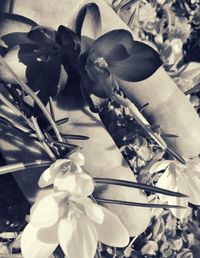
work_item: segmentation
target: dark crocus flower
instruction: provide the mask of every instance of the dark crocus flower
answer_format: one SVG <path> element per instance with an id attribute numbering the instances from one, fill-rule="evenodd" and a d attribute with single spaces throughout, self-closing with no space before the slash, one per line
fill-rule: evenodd
<path id="1" fill-rule="evenodd" d="M 3 36 L 2 39 L 10 49 L 4 57 L 5 60 L 21 80 L 25 81 L 45 104 L 46 104 L 50 96 L 54 97 L 57 93 L 66 83 L 68 75 L 67 73 L 70 66 L 76 61 L 80 51 L 79 39 L 73 31 L 61 25 L 57 31 L 51 28 L 43 26 L 35 26 L 27 33 L 11 33 Z M 16 82 L 8 76 L 0 69 L 0 77 L 7 82 L 14 83 Z"/>
<path id="2" fill-rule="evenodd" d="M 119 29 L 108 32 L 100 37 L 92 44 L 91 48 L 82 58 L 84 65 L 82 71 L 82 81 L 85 89 L 88 93 L 96 96 L 99 98 L 107 98 L 111 97 L 113 91 L 116 86 L 118 81 L 120 85 L 120 80 L 131 82 L 135 82 L 143 80 L 150 76 L 160 67 L 162 63 L 158 54 L 153 48 L 141 42 L 133 40 L 132 34 L 128 31 L 123 29 Z"/>

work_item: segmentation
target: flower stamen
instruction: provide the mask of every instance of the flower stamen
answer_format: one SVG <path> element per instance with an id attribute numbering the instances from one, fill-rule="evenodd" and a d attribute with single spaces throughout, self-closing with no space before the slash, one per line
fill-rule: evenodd
<path id="1" fill-rule="evenodd" d="M 106 61 L 103 57 L 98 57 L 94 62 L 95 67 L 97 70 L 102 72 L 103 71 L 108 67 L 108 65 Z"/>

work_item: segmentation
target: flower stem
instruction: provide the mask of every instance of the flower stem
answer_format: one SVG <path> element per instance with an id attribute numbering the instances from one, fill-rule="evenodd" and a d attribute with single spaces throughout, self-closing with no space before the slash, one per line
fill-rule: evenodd
<path id="1" fill-rule="evenodd" d="M 12 76 L 15 80 L 17 84 L 19 84 L 24 91 L 29 95 L 30 95 L 35 102 L 41 110 L 51 125 L 55 133 L 57 138 L 59 141 L 63 141 L 63 140 L 57 127 L 56 124 L 47 110 L 44 105 L 41 101 L 28 85 L 21 80 L 13 71 L 5 61 L 3 57 L 0 54 L 0 64 L 3 65 Z"/>

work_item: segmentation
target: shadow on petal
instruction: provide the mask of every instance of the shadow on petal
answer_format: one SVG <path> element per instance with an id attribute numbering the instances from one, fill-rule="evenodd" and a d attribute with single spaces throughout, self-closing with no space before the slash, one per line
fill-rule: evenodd
<path id="1" fill-rule="evenodd" d="M 80 218 L 70 220 L 64 219 L 61 220 L 59 224 L 59 231 L 58 229 L 59 241 L 61 247 L 67 257 L 74 258 L 93 258 L 95 254 L 97 246 L 97 240 L 98 242 L 96 230 L 93 224 L 90 219 L 83 215 L 79 217 Z"/>
<path id="2" fill-rule="evenodd" d="M 147 45 L 143 43 L 136 41 L 135 40 L 132 44 L 132 49 L 131 53 L 129 57 L 121 61 L 110 61 L 109 63 L 111 71 L 116 74 L 119 78 L 126 81 L 135 82 L 143 80 L 147 78 L 153 74 L 162 64 L 162 62 L 158 54 L 154 49 Z"/>
<path id="3" fill-rule="evenodd" d="M 1 37 L 2 41 L 10 48 L 14 47 L 14 46 L 22 44 L 33 43 L 28 37 L 28 33 L 22 32 L 12 32 L 14 33 L 10 33 L 5 35 Z"/>
<path id="4" fill-rule="evenodd" d="M 22 234 L 21 244 L 21 248 L 22 252 L 24 258 L 39 258 L 37 257 L 47 258 L 53 253 L 56 248 L 58 244 L 57 234 L 55 228 L 44 232 L 45 233 L 44 238 L 43 236 L 40 240 L 41 230 L 37 228 L 36 228 L 32 225 L 29 223 L 25 228 Z M 48 238 L 50 238 L 52 237 L 55 238 L 50 241 L 47 241 Z"/>
<path id="5" fill-rule="evenodd" d="M 102 208 L 104 215 L 104 219 L 102 224 L 99 224 L 95 223 L 95 226 L 97 230 L 98 236 L 98 240 L 103 243 L 111 246 L 118 247 L 125 247 L 129 242 L 129 235 L 127 230 L 123 224 L 120 220 L 116 215 L 106 208 L 102 206 L 101 208 Z"/>
<path id="6" fill-rule="evenodd" d="M 117 30 L 113 30 L 109 32 L 104 34 L 96 40 L 92 47 L 95 54 L 99 57 L 109 58 L 109 57 L 114 45 L 119 44 L 123 45 L 129 54 L 132 49 L 133 39 L 132 35 L 129 31 L 121 29 Z"/>

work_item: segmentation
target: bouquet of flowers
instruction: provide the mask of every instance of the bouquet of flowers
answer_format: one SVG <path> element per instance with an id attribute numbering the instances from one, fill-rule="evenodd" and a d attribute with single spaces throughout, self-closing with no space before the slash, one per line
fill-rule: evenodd
<path id="1" fill-rule="evenodd" d="M 183 222 L 191 216 L 191 205 L 200 205 L 200 163 L 199 159 L 200 147 L 200 121 L 197 113 L 183 91 L 175 83 L 188 69 L 176 50 L 178 44 L 173 30 L 163 31 L 156 15 L 161 13 L 163 22 L 169 15 L 169 1 L 132 1 L 79 1 L 61 0 L 57 7 L 55 1 L 24 2 L 19 0 L 12 7 L 12 12 L 5 12 L 0 14 L 1 41 L 0 72 L 1 87 L 0 96 L 1 151 L 6 163 L 0 170 L 0 175 L 12 173 L 22 191 L 32 206 L 25 226 L 20 235 L 20 249 L 24 258 L 67 257 L 71 258 L 116 257 L 154 257 L 191 257 L 188 250 L 175 234 L 167 237 L 166 229 L 170 227 L 170 232 L 177 230 L 175 226 L 168 224 L 174 220 Z M 164 55 L 169 44 L 164 33 L 168 33 L 168 39 L 172 44 L 171 56 Z M 137 249 L 134 245 L 138 238 L 143 245 Z M 174 79 L 174 82 L 162 67 L 163 61 L 165 68 Z M 193 84 L 188 91 L 199 90 Z M 173 247 L 170 238 L 177 240 Z M 147 228 L 153 232 L 148 237 Z M 129 28 L 119 17 L 128 22 Z M 151 11 L 149 16 L 145 15 L 146 10 Z M 167 250 L 173 251 L 167 256 Z M 122 157 L 119 147 L 126 159 Z"/>

